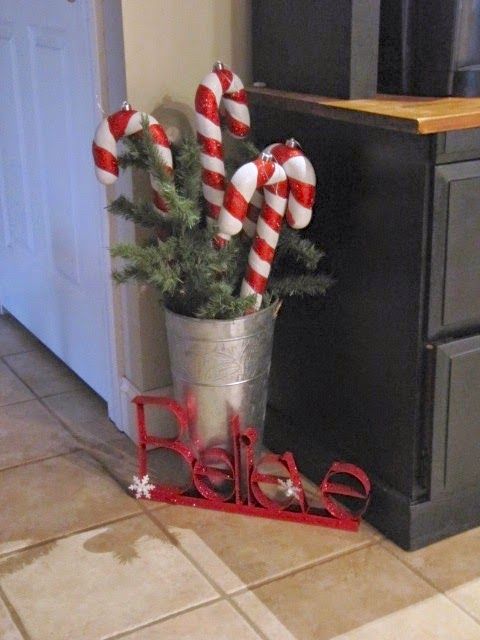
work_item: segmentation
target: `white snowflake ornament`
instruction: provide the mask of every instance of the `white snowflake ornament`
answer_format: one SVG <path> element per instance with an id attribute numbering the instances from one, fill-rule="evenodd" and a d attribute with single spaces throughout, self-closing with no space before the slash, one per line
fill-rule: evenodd
<path id="1" fill-rule="evenodd" d="M 299 487 L 295 486 L 292 480 L 289 478 L 285 480 L 278 478 L 278 484 L 281 489 L 284 493 L 286 497 L 291 497 L 297 500 L 300 498 L 300 491 Z"/>
<path id="2" fill-rule="evenodd" d="M 144 475 L 141 479 L 135 475 L 133 477 L 133 483 L 128 487 L 130 491 L 135 492 L 136 499 L 139 499 L 143 497 L 147 499 L 151 499 L 151 491 L 156 488 L 154 484 L 149 483 L 149 475 Z"/>

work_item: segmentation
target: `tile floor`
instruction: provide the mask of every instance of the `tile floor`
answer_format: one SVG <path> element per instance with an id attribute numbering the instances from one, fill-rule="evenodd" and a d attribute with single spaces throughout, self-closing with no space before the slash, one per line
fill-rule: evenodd
<path id="1" fill-rule="evenodd" d="M 108 421 L 104 403 L 51 354 L 9 316 L 0 316 L 0 640 L 89 640 L 123 638 L 131 640 L 480 640 L 480 528 L 412 553 L 404 553 L 365 524 L 357 534 L 136 501 L 125 492 L 136 467 L 134 445 Z"/>

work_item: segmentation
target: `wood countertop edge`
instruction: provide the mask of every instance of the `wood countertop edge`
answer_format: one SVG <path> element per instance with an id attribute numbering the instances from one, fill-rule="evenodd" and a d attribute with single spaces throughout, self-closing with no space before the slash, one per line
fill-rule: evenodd
<path id="1" fill-rule="evenodd" d="M 394 113 L 389 114 L 356 108 L 358 105 L 349 106 L 348 101 L 308 94 L 304 94 L 256 87 L 246 87 L 252 105 L 264 105 L 341 121 L 379 127 L 419 135 L 426 135 L 480 127 L 480 107 L 475 107 L 469 112 L 422 116 L 413 116 L 411 112 L 403 114 Z M 379 100 L 379 105 L 384 105 L 384 100 Z"/>

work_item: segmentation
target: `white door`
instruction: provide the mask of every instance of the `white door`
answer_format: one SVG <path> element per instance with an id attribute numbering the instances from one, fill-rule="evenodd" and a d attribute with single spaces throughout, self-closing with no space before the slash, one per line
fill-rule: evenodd
<path id="1" fill-rule="evenodd" d="M 102 191 L 94 178 L 90 148 L 92 136 L 99 117 L 96 103 L 91 0 L 0 0 L 0 102 L 2 106 L 0 121 L 0 303 L 55 353 L 104 398 L 109 399 L 111 385 L 108 338 L 106 251 L 103 236 L 105 226 Z"/>

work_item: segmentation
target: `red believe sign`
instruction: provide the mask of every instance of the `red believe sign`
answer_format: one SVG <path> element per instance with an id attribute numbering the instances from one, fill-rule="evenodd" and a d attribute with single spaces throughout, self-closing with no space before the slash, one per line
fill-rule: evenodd
<path id="1" fill-rule="evenodd" d="M 250 427 L 241 432 L 239 416 L 234 416 L 231 421 L 232 454 L 219 447 L 207 448 L 197 455 L 188 440 L 188 412 L 173 399 L 166 397 L 138 396 L 133 400 L 137 409 L 139 475 L 130 487 L 137 497 L 170 503 L 318 525 L 354 531 L 358 529 L 361 516 L 367 509 L 371 487 L 368 476 L 357 466 L 343 462 L 333 462 L 317 490 L 316 502 L 320 507 L 309 505 L 295 460 L 290 451 L 280 455 L 268 453 L 255 462 L 256 430 Z M 148 472 L 148 451 L 163 449 L 175 452 L 186 463 L 190 476 L 190 487 L 151 484 Z M 178 436 L 171 438 L 162 438 L 148 434 L 145 416 L 145 404 L 164 408 L 175 417 L 178 428 Z"/>

